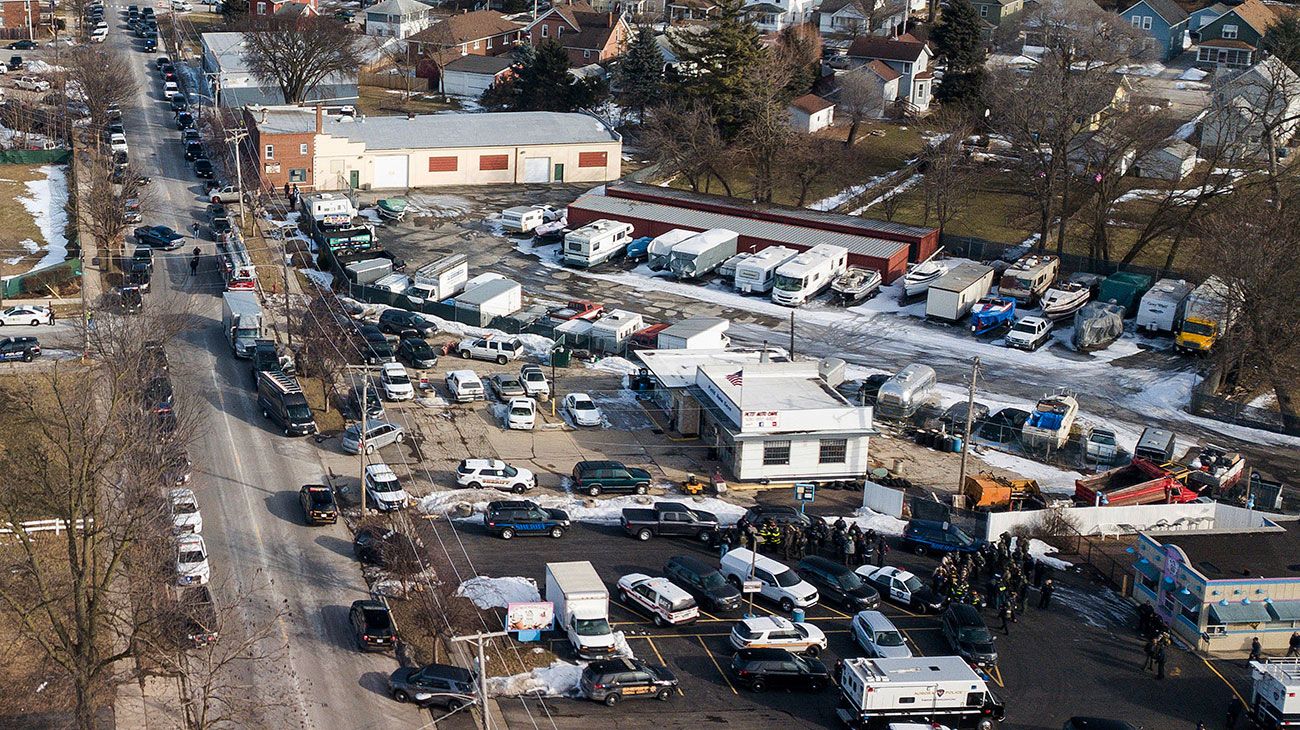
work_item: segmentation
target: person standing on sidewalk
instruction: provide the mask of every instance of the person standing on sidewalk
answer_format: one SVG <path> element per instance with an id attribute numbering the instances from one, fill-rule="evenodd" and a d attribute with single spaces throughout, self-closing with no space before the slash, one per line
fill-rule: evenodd
<path id="1" fill-rule="evenodd" d="M 1257 661 L 1262 659 L 1262 646 L 1257 636 L 1252 638 L 1251 647 L 1248 659 L 1250 661 Z"/>
<path id="2" fill-rule="evenodd" d="M 1157 671 L 1156 679 L 1160 680 L 1165 678 L 1165 667 L 1167 659 L 1167 655 L 1165 647 L 1162 645 L 1158 645 L 1156 649 L 1155 660 Z"/>
<path id="3" fill-rule="evenodd" d="M 1300 656 L 1300 632 L 1293 632 L 1289 640 L 1288 649 L 1285 657 L 1293 657 Z"/>
<path id="4" fill-rule="evenodd" d="M 1147 640 L 1143 650 L 1145 656 L 1145 660 L 1142 666 L 1144 672 L 1150 669 L 1154 666 L 1157 647 L 1154 639 L 1152 638 Z"/>

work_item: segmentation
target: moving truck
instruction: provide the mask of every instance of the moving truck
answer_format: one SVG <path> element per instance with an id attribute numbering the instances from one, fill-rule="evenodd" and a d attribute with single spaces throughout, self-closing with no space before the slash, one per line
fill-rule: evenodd
<path id="1" fill-rule="evenodd" d="M 978 730 L 995 730 L 1006 715 L 1003 703 L 983 678 L 959 656 L 896 658 L 849 658 L 840 662 L 836 678 L 843 700 L 835 712 L 847 727 L 856 729 L 887 728 L 892 723 L 915 722 L 928 727 L 941 725 L 952 728 L 974 728 Z"/>
<path id="2" fill-rule="evenodd" d="M 263 338 L 263 314 L 255 292 L 251 291 L 230 291 L 223 294 L 223 332 L 236 357 L 248 359 L 252 357 L 256 340 Z"/>
<path id="3" fill-rule="evenodd" d="M 546 564 L 545 598 L 552 603 L 558 629 L 562 631 L 583 659 L 604 659 L 614 657 L 617 651 L 612 629 L 609 624 L 608 591 L 588 560 Z"/>
<path id="4" fill-rule="evenodd" d="M 1230 292 L 1225 282 L 1215 277 L 1211 277 L 1194 289 L 1184 302 L 1182 317 L 1175 340 L 1175 346 L 1180 351 L 1196 353 L 1208 352 L 1228 328 L 1235 313 L 1230 303 Z"/>
<path id="5" fill-rule="evenodd" d="M 468 261 L 465 254 L 454 254 L 420 267 L 415 273 L 412 284 L 405 292 L 408 297 L 430 301 L 442 301 L 460 292 L 469 278 L 468 273 Z"/>
<path id="6" fill-rule="evenodd" d="M 1076 480 L 1075 502 L 1089 506 L 1120 506 L 1165 503 L 1183 503 L 1193 501 L 1199 496 L 1197 492 L 1185 486 L 1175 473 L 1158 464 L 1135 456 L 1130 464 Z"/>

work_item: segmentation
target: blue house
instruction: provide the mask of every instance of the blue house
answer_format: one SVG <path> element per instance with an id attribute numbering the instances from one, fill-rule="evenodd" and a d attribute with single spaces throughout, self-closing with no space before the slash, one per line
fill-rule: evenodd
<path id="1" fill-rule="evenodd" d="M 1189 14 L 1173 0 L 1141 0 L 1119 14 L 1124 18 L 1128 19 L 1135 28 L 1139 28 L 1153 37 L 1161 49 L 1161 54 L 1164 59 L 1171 59 L 1182 53 L 1189 25 Z"/>
<path id="2" fill-rule="evenodd" d="M 1195 10 L 1190 15 L 1189 30 L 1193 41 L 1199 41 L 1201 29 L 1233 8 L 1222 1 L 1209 6 Z"/>

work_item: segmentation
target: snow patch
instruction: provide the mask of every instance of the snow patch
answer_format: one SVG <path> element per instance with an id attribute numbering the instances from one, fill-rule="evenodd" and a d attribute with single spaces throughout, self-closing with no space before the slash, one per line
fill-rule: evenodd
<path id="1" fill-rule="evenodd" d="M 831 524 L 841 519 L 847 524 L 856 524 L 861 531 L 872 530 L 881 534 L 895 536 L 902 535 L 907 522 L 889 515 L 876 512 L 868 508 L 864 507 L 855 511 L 852 515 L 827 517 L 826 521 Z"/>
<path id="2" fill-rule="evenodd" d="M 549 666 L 506 677 L 492 677 L 487 679 L 487 689 L 489 696 L 517 696 L 528 695 L 558 697 L 575 692 L 585 665 L 557 661 Z"/>
<path id="3" fill-rule="evenodd" d="M 479 576 L 464 581 L 458 588 L 455 595 L 470 599 L 479 609 L 505 608 L 511 603 L 523 603 L 540 601 L 540 594 L 536 581 L 530 578 L 520 577 L 503 577 L 495 578 Z"/>
<path id="4" fill-rule="evenodd" d="M 44 178 L 25 182 L 29 195 L 16 198 L 33 217 L 46 243 L 46 253 L 33 268 L 40 268 L 62 262 L 67 258 L 67 241 L 65 234 L 67 223 L 67 214 L 65 209 L 68 199 L 66 172 L 62 166 L 47 165 L 40 168 Z M 28 247 L 29 252 L 35 253 L 39 249 Z"/>
<path id="5" fill-rule="evenodd" d="M 306 277 L 318 286 L 327 290 L 332 288 L 335 275 L 331 272 L 325 272 L 314 269 L 300 268 L 299 271 Z"/>
<path id="6" fill-rule="evenodd" d="M 587 366 L 593 369 L 606 371 L 622 375 L 630 375 L 638 373 L 641 368 L 631 361 L 621 357 L 615 356 L 608 356 L 603 358 Z"/>
<path id="7" fill-rule="evenodd" d="M 1179 80 L 1188 81 L 1201 81 L 1206 78 L 1209 74 L 1208 72 L 1197 68 L 1190 68 L 1178 77 Z"/>
<path id="8" fill-rule="evenodd" d="M 1056 467 L 1004 452 L 988 449 L 977 449 L 972 452 L 987 464 L 1013 472 L 1023 477 L 1037 481 L 1042 491 L 1049 493 L 1073 494 L 1075 490 L 1075 481 L 1083 477 L 1081 473 Z"/>

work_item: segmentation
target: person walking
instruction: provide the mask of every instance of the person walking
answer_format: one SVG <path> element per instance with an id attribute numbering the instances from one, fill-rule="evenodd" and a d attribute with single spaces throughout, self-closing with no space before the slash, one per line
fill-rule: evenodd
<path id="1" fill-rule="evenodd" d="M 1154 666 L 1155 658 L 1157 647 L 1154 639 L 1148 639 L 1143 649 L 1145 660 L 1142 667 L 1144 672 L 1150 669 Z"/>
<path id="2" fill-rule="evenodd" d="M 719 546 L 720 554 L 720 558 L 725 556 L 731 549 L 731 529 L 725 529 L 720 532 Z"/>
<path id="3" fill-rule="evenodd" d="M 192 224 L 191 228 L 192 232 L 192 236 L 196 239 L 198 239 L 201 228 L 200 224 L 197 221 Z"/>
<path id="4" fill-rule="evenodd" d="M 1054 581 L 1052 578 L 1046 578 L 1042 585 L 1038 607 L 1040 609 L 1049 609 L 1051 598 L 1055 588 Z"/>
<path id="5" fill-rule="evenodd" d="M 1165 667 L 1167 659 L 1166 649 L 1162 644 L 1156 647 L 1155 660 L 1157 671 L 1156 679 L 1160 680 L 1165 678 Z"/>
<path id="6" fill-rule="evenodd" d="M 1288 649 L 1285 657 L 1293 657 L 1300 656 L 1300 632 L 1293 632 L 1289 640 Z"/>
<path id="7" fill-rule="evenodd" d="M 1009 635 L 1009 626 L 1014 618 L 1011 605 L 1008 601 L 1003 607 L 1000 612 L 1001 624 L 1001 628 L 1005 635 Z"/>
<path id="8" fill-rule="evenodd" d="M 199 263 L 199 257 L 192 257 L 189 263 L 190 273 L 191 278 L 197 274 L 197 270 Z"/>
<path id="9" fill-rule="evenodd" d="M 1248 660 L 1253 661 L 1262 660 L 1262 646 L 1257 636 L 1252 638 L 1251 647 Z"/>

